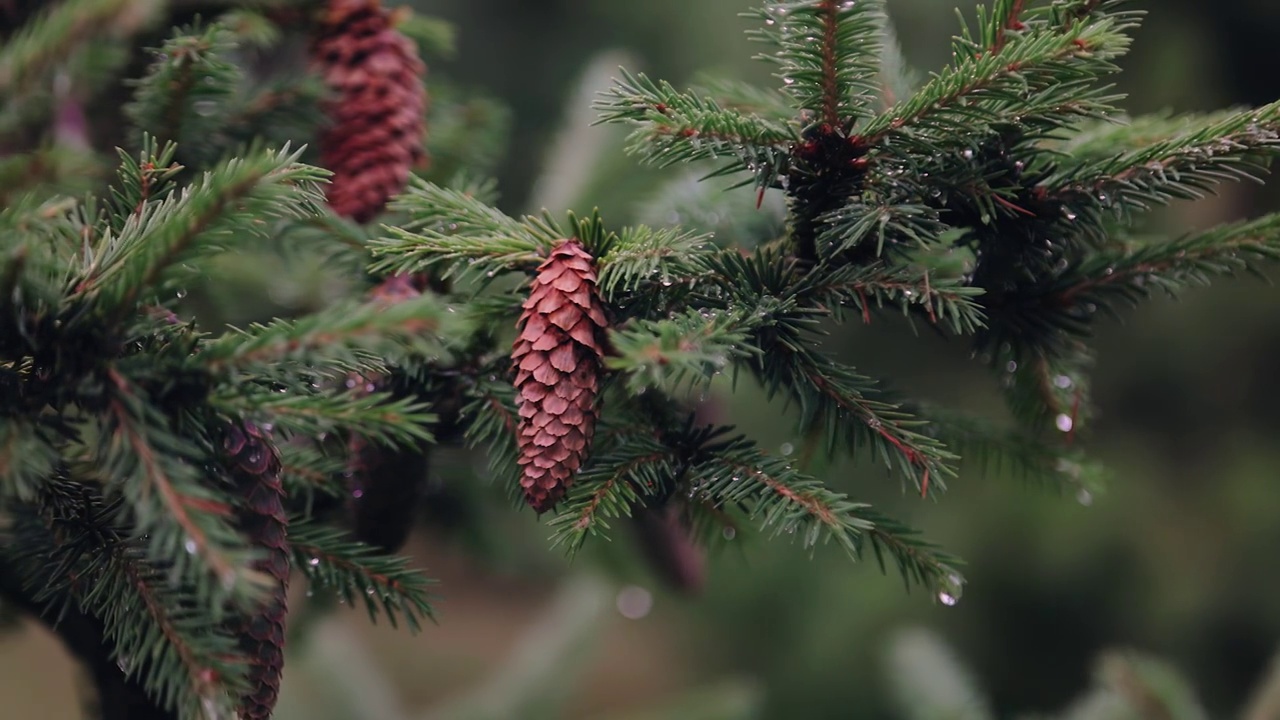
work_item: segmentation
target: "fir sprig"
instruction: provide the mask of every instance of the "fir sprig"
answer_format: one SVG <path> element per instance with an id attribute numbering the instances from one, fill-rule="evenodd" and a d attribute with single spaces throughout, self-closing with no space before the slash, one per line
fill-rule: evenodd
<path id="1" fill-rule="evenodd" d="M 1268 166 L 1280 147 L 1280 106 L 1279 102 L 1256 109 L 1221 115 L 1211 115 L 1198 122 L 1187 122 L 1181 131 L 1138 148 L 1111 155 L 1081 155 L 1078 161 L 1064 160 L 1055 174 L 1044 180 L 1067 204 L 1080 203 L 1124 210 L 1145 210 L 1173 199 L 1197 199 L 1221 182 L 1257 178 Z"/>
<path id="2" fill-rule="evenodd" d="M 254 599 L 264 583 L 249 567 L 251 556 L 242 537 L 233 527 L 230 503 L 207 482 L 204 467 L 207 455 L 193 440 L 173 433 L 168 419 L 154 407 L 144 392 L 113 368 L 107 371 L 111 389 L 99 434 L 103 441 L 91 459 L 107 480 L 108 492 L 122 494 L 132 507 L 139 536 L 146 535 L 152 556 L 170 558 L 175 575 L 190 582 L 201 596 L 219 598 L 228 595 L 242 603 Z"/>
<path id="3" fill-rule="evenodd" d="M 180 192 L 172 192 L 160 202 L 145 203 L 139 213 L 130 216 L 119 230 L 105 233 L 96 254 L 75 287 L 74 299 L 93 304 L 102 311 L 117 311 L 132 304 L 159 279 L 164 271 L 190 253 L 232 240 L 259 234 L 264 219 L 311 213 L 322 198 L 317 187 L 324 171 L 299 164 L 300 151 L 263 152 L 229 161 Z"/>
<path id="4" fill-rule="evenodd" d="M 23 567 L 36 602 L 75 607 L 102 622 L 104 639 L 112 644 L 112 656 L 126 678 L 137 678 L 160 706 L 185 718 L 229 717 L 234 705 L 233 698 L 245 688 L 246 661 L 236 653 L 236 640 L 225 632 L 218 614 L 209 612 L 199 596 L 172 582 L 172 570 L 157 562 L 146 543 L 125 539 L 114 525 L 120 509 L 100 496 L 94 486 L 63 479 L 46 488 L 41 506 L 28 508 L 11 531 L 7 549 Z"/>
<path id="5" fill-rule="evenodd" d="M 610 341 L 615 354 L 606 361 L 608 367 L 625 375 L 628 392 L 643 392 L 652 387 L 675 394 L 684 389 L 704 388 L 717 375 L 722 374 L 732 361 L 740 361 L 752 355 L 753 351 L 748 342 L 748 332 L 737 313 L 705 310 L 691 310 L 664 320 L 640 321 L 610 334 Z"/>
<path id="6" fill-rule="evenodd" d="M 595 104 L 603 121 L 626 121 L 638 126 L 629 139 L 629 150 L 661 168 L 679 162 L 706 160 L 721 162 L 717 175 L 746 170 L 757 176 L 759 187 L 767 187 L 786 169 L 789 144 L 797 139 L 797 131 L 791 125 L 720 107 L 716 101 L 690 93 L 681 93 L 668 83 L 652 81 L 642 73 L 632 74 L 624 70 L 622 80 Z"/>
<path id="7" fill-rule="evenodd" d="M 362 436 L 378 443 L 409 446 L 415 443 L 432 443 L 434 438 L 428 428 L 437 418 L 420 402 L 413 398 L 398 398 L 386 392 L 365 393 L 363 389 L 342 394 L 291 395 L 267 390 L 258 393 L 248 392 L 243 387 L 233 390 L 228 388 L 210 398 L 210 402 L 221 410 L 235 416 L 251 416 L 259 413 L 271 418 L 275 428 L 286 433 L 307 437 L 322 436 L 327 433 L 359 431 Z"/>
<path id="8" fill-rule="evenodd" d="M 769 45 L 770 50 L 756 57 L 778 65 L 777 75 L 783 82 L 783 91 L 792 97 L 794 105 L 808 112 L 813 122 L 838 127 L 870 114 L 869 105 L 879 89 L 876 80 L 880 65 L 882 26 L 886 21 L 883 3 L 877 0 L 812 0 L 799 2 L 771 0 L 755 13 L 764 26 L 748 32 L 751 38 Z"/>
<path id="9" fill-rule="evenodd" d="M 403 354 L 438 358 L 447 352 L 441 338 L 452 335 L 457 337 L 465 334 L 466 323 L 436 296 L 424 296 L 389 305 L 377 302 L 343 303 L 298 320 L 277 319 L 269 324 L 255 324 L 243 331 L 235 330 L 203 345 L 197 358 L 215 372 L 249 371 L 269 377 L 279 373 L 282 365 L 298 372 L 325 372 L 329 374 L 384 371 L 386 354 Z"/>
<path id="10" fill-rule="evenodd" d="M 382 614 L 394 628 L 402 621 L 413 631 L 419 630 L 423 619 L 433 619 L 429 589 L 431 582 L 402 557 L 381 555 L 369 546 L 352 540 L 343 531 L 301 519 L 290 521 L 289 541 L 294 566 L 302 570 L 313 586 L 333 592 L 343 601 L 354 606 L 361 600 L 373 622 Z"/>
<path id="11" fill-rule="evenodd" d="M 155 59 L 146 76 L 139 80 L 131 103 L 125 107 L 125 112 L 136 128 L 148 130 L 164 141 L 182 143 L 185 152 L 207 162 L 215 160 L 220 145 L 214 141 L 226 128 L 232 99 L 243 80 L 241 69 L 226 58 L 235 47 L 235 38 L 227 28 L 218 23 L 204 27 L 180 28 L 154 52 Z"/>
<path id="12" fill-rule="evenodd" d="M 0 95 L 10 96 L 26 89 L 57 63 L 80 49 L 85 42 L 100 37 L 126 38 L 151 22 L 163 3 L 158 0 L 73 0 L 50 7 L 44 13 L 25 25 L 0 48 Z"/>

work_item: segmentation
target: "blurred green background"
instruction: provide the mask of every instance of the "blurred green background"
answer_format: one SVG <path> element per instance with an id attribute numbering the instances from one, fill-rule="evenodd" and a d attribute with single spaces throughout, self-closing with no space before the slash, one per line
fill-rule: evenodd
<path id="1" fill-rule="evenodd" d="M 567 565 L 531 517 L 490 504 L 481 535 L 450 533 L 428 524 L 408 549 L 440 581 L 441 623 L 414 638 L 345 612 L 299 618 L 280 718 L 391 720 L 414 718 L 898 718 L 894 694 L 928 686 L 938 678 L 889 671 L 889 642 L 906 628 L 926 627 L 950 643 L 1001 718 L 1060 710 L 1088 686 L 1098 656 L 1110 647 L 1136 648 L 1164 658 L 1191 679 L 1211 717 L 1238 717 L 1280 643 L 1280 447 L 1280 289 L 1246 278 L 1172 300 L 1156 299 L 1125 320 L 1099 327 L 1096 391 L 1100 413 L 1087 445 L 1114 473 L 1107 493 L 1090 498 L 1063 497 L 970 467 L 939 502 L 922 502 L 876 471 L 841 466 L 823 470 L 829 482 L 912 523 L 968 562 L 966 592 L 954 608 L 904 590 L 898 577 L 821 550 L 812 560 L 796 547 L 740 537 L 712 556 L 706 590 L 694 599 L 669 593 L 628 552 L 625 533 Z M 661 175 L 624 159 L 616 132 L 578 129 L 563 144 L 562 128 L 590 117 L 576 95 L 587 64 L 607 50 L 625 52 L 627 65 L 680 85 L 701 69 L 770 83 L 744 36 L 746 0 L 423 0 L 414 6 L 456 25 L 460 50 L 452 61 L 433 63 L 432 74 L 485 91 L 511 107 L 513 126 L 507 155 L 499 170 L 503 206 L 514 213 L 545 201 L 600 207 L 612 224 L 644 215 Z M 1206 109 L 1280 99 L 1280 3 L 1269 0 L 1137 2 L 1151 10 L 1120 83 L 1132 112 Z M 834 341 L 863 370 L 923 398 L 965 408 L 997 408 L 996 383 L 956 346 L 887 321 L 842 329 Z M 66 658 L 44 632 L 32 626 L 0 646 L 0 698 L 40 698 L 28 708 L 11 705 L 0 717 L 76 717 Z M 908 59 L 924 71 L 947 59 L 957 0 L 888 0 Z M 1280 208 L 1280 188 L 1242 186 L 1201 203 L 1174 206 L 1157 219 L 1170 232 Z M 793 441 L 786 424 L 749 388 L 719 388 L 727 416 L 774 448 Z M 473 483 L 477 460 L 453 453 L 437 460 L 431 481 L 444 486 Z M 555 167 L 602 141 L 589 183 L 558 183 Z"/>

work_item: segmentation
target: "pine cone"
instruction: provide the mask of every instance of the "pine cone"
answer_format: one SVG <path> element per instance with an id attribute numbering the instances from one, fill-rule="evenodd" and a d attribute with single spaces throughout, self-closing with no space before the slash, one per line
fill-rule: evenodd
<path id="1" fill-rule="evenodd" d="M 354 437 L 348 442 L 350 483 L 349 509 L 355 538 L 386 553 L 394 553 L 402 547 L 412 529 L 425 489 L 429 460 L 425 448 L 412 450 L 378 446 L 361 437 Z"/>
<path id="2" fill-rule="evenodd" d="M 347 473 L 349 478 L 348 515 L 357 539 L 389 553 L 397 552 L 406 540 L 424 491 L 428 460 L 425 448 L 415 449 L 390 448 L 373 443 L 363 436 L 352 436 L 347 443 Z M 392 305 L 419 297 L 431 278 L 424 274 L 396 274 L 386 278 L 367 294 L 372 301 Z M 411 392 L 400 374 L 367 376 L 352 372 L 346 384 L 356 392 L 367 394 L 377 389 L 390 390 L 401 398 Z"/>
<path id="3" fill-rule="evenodd" d="M 411 168 L 423 161 L 424 113 L 427 101 L 422 79 L 426 71 L 412 42 L 393 28 L 389 13 L 380 8 L 378 0 L 331 0 L 312 53 L 316 64 L 336 96 L 327 106 L 331 125 L 321 136 L 322 164 L 334 173 L 327 191 L 329 204 L 336 213 L 364 223 L 382 211 L 390 197 L 404 190 Z"/>
<path id="4" fill-rule="evenodd" d="M 606 319 L 596 287 L 597 278 L 593 260 L 576 238 L 562 242 L 539 268 L 518 325 L 520 331 L 512 352 L 520 424 L 518 430 L 520 481 L 527 502 L 539 513 L 549 510 L 563 497 L 584 457 L 594 433 L 597 410 L 595 405 L 602 365 Z"/>
<path id="5" fill-rule="evenodd" d="M 228 427 L 224 439 L 224 449 L 228 458 L 228 467 L 241 499 L 238 515 L 240 526 L 256 547 L 266 552 L 266 556 L 255 563 L 254 569 L 276 580 L 272 591 L 255 612 L 239 620 L 237 632 L 242 650 L 249 659 L 249 694 L 241 699 L 240 717 L 244 720 L 265 720 L 270 717 L 278 696 L 282 670 L 290 559 L 286 538 L 287 524 L 283 503 L 280 456 L 267 433 L 252 422 Z"/>

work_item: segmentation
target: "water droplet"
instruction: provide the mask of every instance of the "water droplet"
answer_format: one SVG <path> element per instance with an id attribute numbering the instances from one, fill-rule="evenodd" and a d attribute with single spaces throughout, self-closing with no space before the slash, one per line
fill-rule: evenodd
<path id="1" fill-rule="evenodd" d="M 1091 492 L 1088 489 L 1082 488 L 1078 492 L 1076 498 L 1078 503 L 1083 506 L 1087 507 L 1093 505 L 1093 497 Z"/>
<path id="2" fill-rule="evenodd" d="M 1074 420 L 1069 414 L 1061 413 L 1055 417 L 1055 424 L 1058 430 L 1065 433 L 1067 432 L 1071 432 L 1074 426 Z"/>
<path id="3" fill-rule="evenodd" d="M 185 289 L 178 289 L 175 294 L 177 299 L 181 300 L 187 296 L 188 291 Z"/>
<path id="4" fill-rule="evenodd" d="M 1009 360 L 1006 365 L 1006 371 L 1009 373 L 1015 373 L 1018 368 L 1018 363 L 1014 360 Z"/>
<path id="5" fill-rule="evenodd" d="M 736 536 L 736 529 L 732 527 L 725 527 L 722 531 L 722 536 L 727 540 L 733 540 Z"/>
<path id="6" fill-rule="evenodd" d="M 765 24 L 770 26 L 776 24 L 775 20 L 771 18 L 765 20 Z"/>
<path id="7" fill-rule="evenodd" d="M 352 491 L 352 497 L 356 499 L 362 498 L 364 493 L 362 489 L 356 489 Z"/>
<path id="8" fill-rule="evenodd" d="M 1070 389 L 1073 385 L 1073 381 L 1068 375 L 1057 375 L 1054 379 L 1054 385 L 1060 389 Z"/>
<path id="9" fill-rule="evenodd" d="M 373 587 L 368 587 L 366 590 L 366 595 L 370 596 L 371 597 L 375 595 L 377 590 Z"/>
<path id="10" fill-rule="evenodd" d="M 643 618 L 649 614 L 652 609 L 653 603 L 653 596 L 647 589 L 633 585 L 621 589 L 616 598 L 616 606 L 619 613 L 628 619 L 637 620 Z"/>
<path id="11" fill-rule="evenodd" d="M 315 567 L 319 566 L 321 561 L 318 557 L 313 557 L 309 559 L 308 563 L 311 567 Z"/>
<path id="12" fill-rule="evenodd" d="M 784 84 L 789 85 L 791 85 L 795 82 L 794 78 L 788 77 L 784 77 L 783 80 Z"/>
<path id="13" fill-rule="evenodd" d="M 780 449 L 780 453 L 784 456 L 789 456 L 793 454 L 795 449 L 794 445 L 790 442 L 786 442 L 781 445 Z"/>
<path id="14" fill-rule="evenodd" d="M 198 546 L 196 542 L 193 538 L 187 537 L 184 543 L 184 548 L 187 553 L 192 555 L 196 554 L 198 550 Z"/>
<path id="15" fill-rule="evenodd" d="M 962 156 L 967 160 L 972 160 L 974 157 L 974 151 L 971 149 L 966 149 L 962 152 Z"/>
<path id="16" fill-rule="evenodd" d="M 962 595 L 964 581 L 962 577 L 955 573 L 950 573 L 946 579 L 944 587 L 938 592 L 938 598 L 941 603 L 947 606 L 955 606 L 959 601 Z"/>

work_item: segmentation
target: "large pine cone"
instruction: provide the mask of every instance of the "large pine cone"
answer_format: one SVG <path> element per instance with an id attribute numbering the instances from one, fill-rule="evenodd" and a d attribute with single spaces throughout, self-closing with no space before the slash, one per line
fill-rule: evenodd
<path id="1" fill-rule="evenodd" d="M 327 191 L 328 201 L 335 213 L 365 223 L 382 211 L 389 199 L 403 190 L 413 167 L 423 160 L 424 113 L 427 101 L 422 79 L 427 69 L 419 58 L 414 43 L 393 28 L 389 15 L 376 0 L 331 0 L 312 53 L 315 62 L 335 96 L 327 107 L 330 125 L 321 138 L 322 164 L 334 173 Z"/>
<path id="2" fill-rule="evenodd" d="M 254 569 L 272 578 L 275 582 L 269 595 L 251 614 L 239 619 L 236 630 L 242 650 L 249 660 L 249 694 L 241 699 L 240 717 L 246 720 L 268 720 L 277 701 L 284 660 L 283 654 L 290 560 L 286 536 L 287 520 L 283 505 L 284 492 L 281 482 L 281 461 L 278 451 L 267 433 L 255 424 L 244 423 L 228 427 L 224 437 L 224 449 L 228 459 L 227 465 L 240 497 L 237 518 L 241 528 L 256 548 L 265 552 L 265 557 L 254 564 Z"/>
<path id="3" fill-rule="evenodd" d="M 552 508 L 564 495 L 583 460 L 593 435 L 597 416 L 596 402 L 602 366 L 606 317 L 596 287 L 597 278 L 593 259 L 576 238 L 562 242 L 539 268 L 518 325 L 519 333 L 512 352 L 520 424 L 518 430 L 520 481 L 527 502 L 540 514 Z"/>

